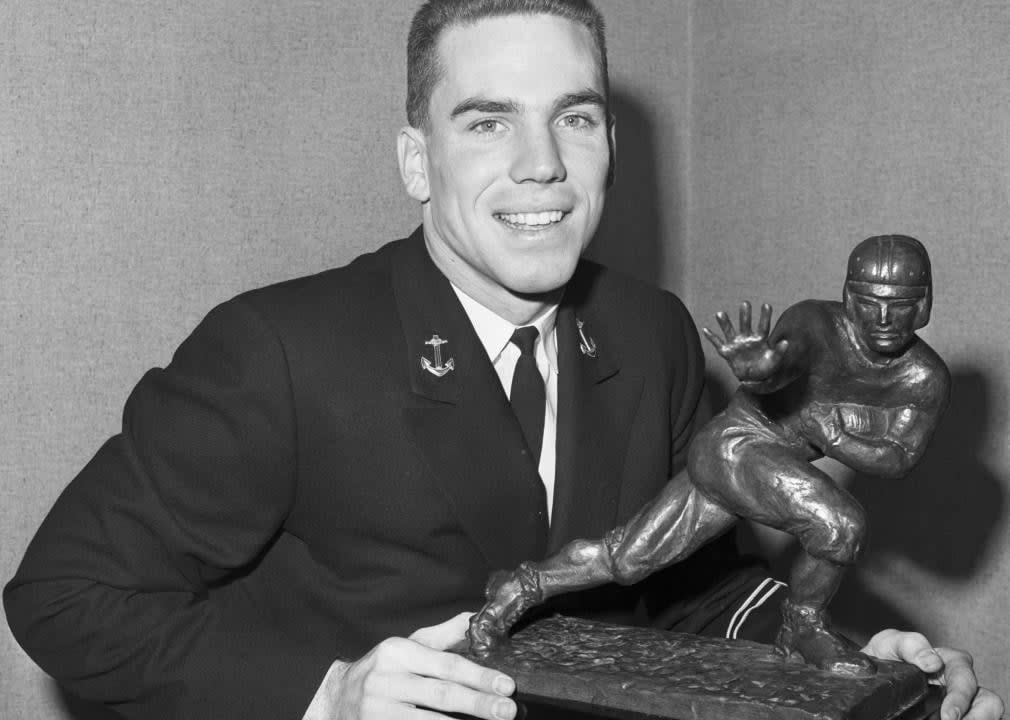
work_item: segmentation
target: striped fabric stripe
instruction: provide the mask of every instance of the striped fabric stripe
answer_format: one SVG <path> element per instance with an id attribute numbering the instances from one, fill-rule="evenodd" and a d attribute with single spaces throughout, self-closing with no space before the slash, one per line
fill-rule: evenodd
<path id="1" fill-rule="evenodd" d="M 752 611 L 761 606 L 776 592 L 781 588 L 786 587 L 786 584 L 769 577 L 760 583 L 736 611 L 731 619 L 725 636 L 730 639 L 736 639 L 740 629 Z"/>

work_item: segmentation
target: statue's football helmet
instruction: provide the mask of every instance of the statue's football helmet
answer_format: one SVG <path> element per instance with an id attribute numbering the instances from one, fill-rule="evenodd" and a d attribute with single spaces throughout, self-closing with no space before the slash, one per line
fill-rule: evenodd
<path id="1" fill-rule="evenodd" d="M 871 237 L 859 243 L 849 256 L 844 295 L 845 305 L 849 307 L 849 292 L 884 298 L 918 298 L 914 330 L 920 329 L 929 322 L 932 299 L 932 283 L 930 259 L 922 243 L 912 237 L 901 235 L 884 235 Z"/>

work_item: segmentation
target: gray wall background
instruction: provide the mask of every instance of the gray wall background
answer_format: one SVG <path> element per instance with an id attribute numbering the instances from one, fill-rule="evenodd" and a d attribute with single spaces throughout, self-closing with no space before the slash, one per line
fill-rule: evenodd
<path id="1" fill-rule="evenodd" d="M 953 405 L 924 463 L 908 479 L 885 485 L 837 472 L 867 506 L 874 526 L 866 565 L 847 580 L 836 611 L 856 635 L 885 624 L 916 625 L 938 640 L 972 648 L 984 681 L 1009 695 L 1006 625 L 1010 579 L 1007 496 L 1010 491 L 1010 322 L 1006 313 L 1010 208 L 1010 5 L 986 2 L 778 0 L 599 0 L 608 20 L 619 136 L 619 174 L 593 255 L 683 295 L 701 324 L 740 299 L 768 300 L 779 309 L 801 298 L 837 296 L 848 249 L 862 237 L 883 232 L 913 233 L 931 248 L 938 288 L 933 322 L 924 334 L 949 362 L 955 377 Z M 59 492 L 117 426 L 124 399 L 146 368 L 167 363 L 174 348 L 213 305 L 250 287 L 336 265 L 412 229 L 420 216 L 401 191 L 394 156 L 394 136 L 403 119 L 405 32 L 414 4 L 395 0 L 243 0 L 98 0 L 88 3 L 0 1 L 0 363 L 0 540 L 0 579 L 9 579 L 32 533 Z M 21 652 L 5 627 L 0 632 L 0 717 L 65 719 L 97 716 L 62 694 Z M 778 568 L 788 568 L 791 546 L 772 534 L 755 532 L 752 542 L 768 551 Z M 731 386 L 716 357 L 710 356 L 716 402 Z"/>
<path id="2" fill-rule="evenodd" d="M 935 643 L 964 645 L 976 654 L 980 676 L 1006 696 L 1010 693 L 1010 525 L 1007 504 L 1010 480 L 1010 318 L 1005 311 L 1010 294 L 1010 3 L 891 0 L 884 2 L 702 0 L 694 4 L 690 126 L 689 225 L 683 290 L 699 324 L 711 324 L 716 309 L 733 310 L 741 298 L 769 302 L 779 310 L 804 297 L 840 298 L 847 254 L 859 239 L 886 232 L 918 236 L 931 251 L 936 289 L 933 319 L 922 334 L 946 360 L 953 374 L 952 403 L 921 465 L 896 483 L 854 477 L 829 465 L 865 505 L 872 525 L 864 564 L 847 578 L 833 608 L 840 621 L 857 630 L 890 625 L 922 628 Z M 792 554 L 767 535 L 763 539 L 784 567 Z M 725 381 L 719 358 L 710 352 L 708 365 Z"/>

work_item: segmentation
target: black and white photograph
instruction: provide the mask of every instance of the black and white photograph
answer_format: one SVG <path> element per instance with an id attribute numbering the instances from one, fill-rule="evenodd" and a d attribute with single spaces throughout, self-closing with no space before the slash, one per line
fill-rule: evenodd
<path id="1" fill-rule="evenodd" d="M 460 717 L 487 720 L 1004 720 L 1010 677 L 1010 1 L 991 0 L 97 0 L 81 2 L 0 0 L 0 536 L 0 718 L 29 720 L 423 720 Z"/>

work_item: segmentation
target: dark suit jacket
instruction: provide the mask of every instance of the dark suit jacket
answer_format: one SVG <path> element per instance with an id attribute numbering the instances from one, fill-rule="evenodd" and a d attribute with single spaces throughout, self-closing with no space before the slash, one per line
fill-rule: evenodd
<path id="1" fill-rule="evenodd" d="M 108 441 L 59 499 L 27 551 L 24 562 L 4 593 L 8 616 L 16 637 L 41 666 L 78 695 L 102 700 L 132 718 L 299 718 L 333 659 L 358 657 L 384 637 L 404 634 L 482 605 L 482 588 L 490 571 L 541 556 L 574 537 L 599 537 L 658 492 L 685 451 L 703 381 L 703 360 L 694 326 L 679 300 L 583 261 L 568 288 L 557 318 L 560 375 L 556 490 L 548 549 L 538 542 L 537 471 L 499 381 L 451 287 L 431 262 L 419 231 L 345 267 L 244 294 L 212 311 L 178 350 L 168 368 L 147 372 L 127 401 L 122 433 Z M 567 611 L 629 622 L 658 622 L 681 629 L 705 630 L 736 600 L 747 574 L 724 575 L 737 564 L 733 551 L 717 544 L 696 558 L 633 588 L 610 587 L 561 599 Z M 440 351 L 455 369 L 439 378 L 421 368 L 435 333 L 447 341 Z M 577 318 L 598 346 L 596 358 L 580 353 Z"/>

